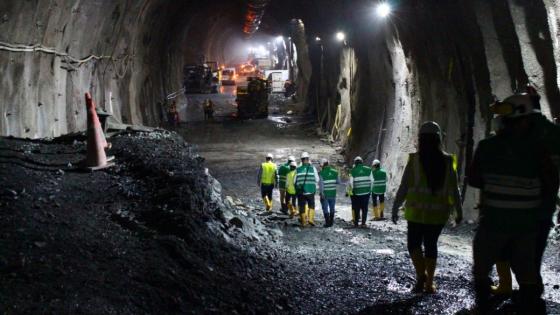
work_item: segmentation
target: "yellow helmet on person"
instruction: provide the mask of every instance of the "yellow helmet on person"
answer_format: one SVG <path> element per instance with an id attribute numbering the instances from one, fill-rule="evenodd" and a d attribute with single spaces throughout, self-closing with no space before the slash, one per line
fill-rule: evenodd
<path id="1" fill-rule="evenodd" d="M 499 116 L 506 118 L 513 118 L 520 117 L 528 115 L 535 113 L 540 113 L 540 110 L 536 107 L 532 96 L 527 93 L 517 93 L 508 97 L 502 101 L 497 101 L 490 106 L 491 112 Z"/>

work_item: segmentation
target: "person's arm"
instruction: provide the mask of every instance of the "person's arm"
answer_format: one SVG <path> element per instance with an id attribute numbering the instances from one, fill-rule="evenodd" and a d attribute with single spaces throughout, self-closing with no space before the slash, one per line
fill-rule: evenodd
<path id="1" fill-rule="evenodd" d="M 467 174 L 468 178 L 468 184 L 473 187 L 481 189 L 483 186 L 483 182 L 480 170 L 480 166 L 481 162 L 480 153 L 481 143 L 480 143 L 475 151 L 473 159 L 470 166 L 469 166 Z"/>
<path id="2" fill-rule="evenodd" d="M 453 167 L 451 167 L 451 175 L 450 173 L 451 178 L 451 182 L 453 189 L 453 194 L 455 214 L 455 220 L 456 224 L 458 224 L 462 221 L 463 217 L 462 202 L 460 191 L 460 188 L 458 182 L 458 175 L 456 171 L 455 171 Z M 450 163 L 453 163 L 453 157 L 450 156 Z"/>
<path id="3" fill-rule="evenodd" d="M 409 188 L 408 185 L 411 174 L 411 160 L 410 157 L 402 176 L 400 185 L 397 191 L 393 205 L 392 212 L 392 219 L 395 224 L 398 219 L 398 212 L 400 208 L 404 202 Z"/>
<path id="4" fill-rule="evenodd" d="M 370 174 L 370 190 L 369 190 L 370 192 L 373 191 L 373 185 L 374 183 L 373 170 Z"/>
<path id="5" fill-rule="evenodd" d="M 258 170 L 257 181 L 257 186 L 259 186 L 260 188 L 261 184 L 262 172 L 262 168 L 261 166 Z"/>
<path id="6" fill-rule="evenodd" d="M 278 168 L 275 169 L 274 179 L 274 183 L 275 187 L 278 187 L 279 185 L 279 177 Z"/>
<path id="7" fill-rule="evenodd" d="M 319 190 L 321 197 L 321 199 L 324 193 L 324 182 L 323 178 L 319 176 Z"/>
<path id="8" fill-rule="evenodd" d="M 313 168 L 315 180 L 315 183 L 316 187 L 318 186 L 320 181 L 320 177 L 317 170 L 314 166 L 312 166 Z M 322 194 L 322 190 L 320 190 L 321 192 Z"/>

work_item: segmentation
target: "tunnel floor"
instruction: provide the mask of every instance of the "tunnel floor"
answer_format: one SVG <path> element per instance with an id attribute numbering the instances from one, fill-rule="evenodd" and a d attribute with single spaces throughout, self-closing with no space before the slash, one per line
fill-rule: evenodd
<path id="1" fill-rule="evenodd" d="M 223 313 L 260 314 L 265 313 L 338 314 L 460 314 L 473 305 L 471 282 L 471 241 L 475 224 L 464 224 L 457 228 L 446 228 L 440 241 L 440 256 L 436 279 L 439 290 L 436 295 L 414 295 L 409 292 L 414 281 L 414 274 L 406 251 L 405 222 L 369 222 L 367 230 L 351 228 L 349 203 L 340 187 L 334 228 L 323 228 L 322 212 L 317 208 L 316 227 L 301 229 L 295 220 L 279 214 L 277 202 L 271 215 L 262 210 L 255 174 L 264 153 L 271 152 L 281 159 L 291 154 L 297 156 L 304 150 L 310 152 L 313 160 L 326 156 L 338 164 L 344 162 L 336 147 L 317 134 L 314 120 L 302 115 L 285 115 L 289 106 L 281 96 L 273 95 L 269 119 L 241 121 L 233 119 L 233 95 L 211 95 L 218 107 L 215 121 L 203 122 L 199 106 L 185 108 L 193 120 L 174 129 L 187 143 L 175 133 L 162 130 L 151 132 L 124 132 L 111 138 L 114 147 L 108 152 L 116 156 L 116 167 L 92 173 L 78 171 L 74 168 L 85 155 L 85 137 L 81 133 L 48 140 L 0 139 L 0 193 L 0 311 L 9 314 L 47 313 L 120 314 L 159 313 Z M 559 270 L 547 266 L 559 266 L 558 233 L 556 229 L 546 252 L 544 272 L 547 305 L 550 314 L 560 314 Z M 507 301 L 496 300 L 497 314 L 512 314 Z M 233 206 L 221 206 L 221 192 Z M 206 175 L 205 167 L 224 187 Z M 190 99 L 201 100 L 209 95 L 196 95 Z"/>

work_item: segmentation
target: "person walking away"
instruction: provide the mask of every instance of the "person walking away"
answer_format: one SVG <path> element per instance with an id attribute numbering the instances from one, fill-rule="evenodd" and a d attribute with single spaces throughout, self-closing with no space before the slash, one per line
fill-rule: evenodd
<path id="1" fill-rule="evenodd" d="M 363 159 L 358 155 L 354 160 L 354 166 L 350 172 L 350 181 L 349 181 L 355 201 L 355 205 L 352 207 L 354 211 L 354 226 L 357 227 L 361 216 L 361 226 L 366 227 L 369 198 L 372 189 L 373 179 L 372 171 L 370 167 L 363 165 Z"/>
<path id="2" fill-rule="evenodd" d="M 337 185 L 340 184 L 339 175 L 337 170 L 329 165 L 328 159 L 322 159 L 321 164 L 321 170 L 319 174 L 320 180 L 320 200 L 324 216 L 325 222 L 324 227 L 329 227 L 333 226 L 334 221 L 336 198 L 337 189 Z"/>
<path id="3" fill-rule="evenodd" d="M 203 102 L 204 118 L 206 121 L 213 120 L 214 107 L 214 103 L 209 99 L 207 99 Z"/>
<path id="4" fill-rule="evenodd" d="M 258 185 L 261 189 L 261 195 L 267 211 L 272 211 L 272 197 L 274 188 L 277 182 L 277 167 L 275 163 L 273 163 L 273 155 L 269 153 L 266 155 L 266 159 L 259 169 L 258 174 Z"/>
<path id="5" fill-rule="evenodd" d="M 171 104 L 169 105 L 167 113 L 168 119 L 168 123 L 173 126 L 176 127 L 179 122 L 179 114 L 177 110 L 176 101 L 177 100 L 173 100 Z"/>
<path id="6" fill-rule="evenodd" d="M 456 212 L 455 221 L 458 225 L 462 219 L 462 212 L 461 201 L 456 170 L 453 166 L 453 157 L 442 150 L 442 133 L 438 124 L 430 120 L 422 124 L 419 134 L 419 148 L 418 152 L 410 154 L 392 209 L 392 221 L 396 224 L 398 220 L 398 210 L 405 201 L 405 212 L 404 216 L 407 221 L 407 246 L 416 274 L 416 282 L 413 288 L 414 293 L 436 293 L 434 278 L 437 261 L 438 251 L 437 242 L 443 228 L 449 219 L 453 207 Z"/>
<path id="7" fill-rule="evenodd" d="M 554 164 L 556 171 L 550 175 L 554 175 L 558 176 L 560 169 L 560 126 L 549 120 L 540 112 L 540 96 L 534 87 L 528 84 L 526 93 L 515 95 L 501 102 L 496 102 L 491 108 L 492 112 L 497 115 L 500 120 L 504 114 L 511 113 L 514 106 L 519 106 L 519 102 L 529 104 L 533 107 L 528 115 L 529 130 L 532 139 L 539 141 Z M 547 245 L 548 238 L 550 231 L 554 225 L 553 218 L 556 210 L 558 199 L 558 184 L 552 183 L 551 189 L 539 214 L 537 223 L 536 252 L 535 257 L 536 267 L 538 271 L 538 285 L 544 291 L 544 287 L 541 272 L 542 258 Z M 498 285 L 491 287 L 491 293 L 498 295 L 508 295 L 512 293 L 512 281 L 509 261 L 500 257 L 496 265 L 499 280 Z M 560 216 L 557 216 L 557 223 L 560 224 Z"/>
<path id="8" fill-rule="evenodd" d="M 286 180 L 287 175 L 290 171 L 290 164 L 291 162 L 295 162 L 295 157 L 291 156 L 289 156 L 286 163 L 282 165 L 278 168 L 279 184 L 278 183 L 280 196 L 281 212 L 285 214 L 289 213 L 288 212 L 288 209 L 286 201 Z"/>
<path id="9" fill-rule="evenodd" d="M 387 175 L 385 169 L 381 168 L 380 161 L 376 159 L 372 164 L 372 172 L 374 181 L 373 182 L 371 195 L 372 197 L 373 220 L 375 221 L 384 220 L 384 207 Z"/>
<path id="10" fill-rule="evenodd" d="M 297 164 L 294 160 L 290 164 L 290 170 L 286 176 L 286 202 L 289 212 L 290 220 L 296 215 L 296 205 L 297 197 L 295 185 L 296 174 Z"/>
<path id="11" fill-rule="evenodd" d="M 317 189 L 317 185 L 319 181 L 319 176 L 315 167 L 310 164 L 308 152 L 303 152 L 301 156 L 302 165 L 296 169 L 297 174 L 295 182 L 296 190 L 298 197 L 298 203 L 301 227 L 304 227 L 308 224 L 314 227 L 315 205 L 315 194 Z"/>

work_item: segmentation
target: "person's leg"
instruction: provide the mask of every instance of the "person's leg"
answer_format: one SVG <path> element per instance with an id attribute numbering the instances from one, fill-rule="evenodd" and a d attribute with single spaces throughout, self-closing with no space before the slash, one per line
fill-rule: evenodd
<path id="1" fill-rule="evenodd" d="M 554 224 L 553 225 L 552 219 L 546 219 L 538 222 L 536 238 L 535 255 L 535 266 L 537 269 L 537 283 L 541 291 L 544 291 L 544 287 L 541 272 L 542 260 L 547 244 L 550 231 Z"/>
<path id="2" fill-rule="evenodd" d="M 305 209 L 306 207 L 306 203 L 305 196 L 303 195 L 298 195 L 297 200 L 298 198 L 299 215 L 300 219 L 300 223 L 302 227 L 306 227 L 305 226 L 307 223 L 307 217 Z"/>
<path id="3" fill-rule="evenodd" d="M 546 308 L 541 298 L 542 289 L 539 285 L 538 269 L 535 263 L 537 233 L 519 233 L 511 236 L 511 266 L 519 285 L 519 303 L 522 313 L 530 311 L 530 314 L 544 314 Z"/>
<path id="4" fill-rule="evenodd" d="M 336 198 L 334 197 L 327 199 L 328 202 L 330 211 L 329 212 L 329 226 L 333 226 L 334 222 L 335 208 L 336 202 Z"/>
<path id="5" fill-rule="evenodd" d="M 489 277 L 490 272 L 494 263 L 497 259 L 500 252 L 505 245 L 505 238 L 492 230 L 495 228 L 491 226 L 479 225 L 473 240 L 473 270 L 476 304 L 481 312 L 485 312 L 489 310 L 490 288 L 491 281 Z"/>
<path id="6" fill-rule="evenodd" d="M 374 221 L 376 221 L 377 220 L 379 216 L 378 205 L 377 196 L 375 193 L 371 193 L 372 205 L 372 216 L 371 220 Z"/>
<path id="7" fill-rule="evenodd" d="M 369 194 L 367 195 L 360 196 L 361 198 L 362 220 L 361 225 L 365 227 L 366 225 L 367 216 L 369 200 Z"/>
<path id="8" fill-rule="evenodd" d="M 358 203 L 356 197 L 357 196 L 351 196 L 351 201 L 352 213 L 354 227 L 358 225 L 359 218 L 359 214 Z"/>
<path id="9" fill-rule="evenodd" d="M 281 212 L 285 214 L 286 214 L 288 209 L 287 210 L 286 195 L 286 190 L 281 188 L 279 190 L 280 198 Z"/>
<path id="10" fill-rule="evenodd" d="M 267 185 L 261 184 L 261 196 L 266 209 L 268 210 L 267 190 Z"/>
<path id="11" fill-rule="evenodd" d="M 412 292 L 419 293 L 423 291 L 426 278 L 425 259 L 422 250 L 423 229 L 421 224 L 408 221 L 407 224 L 407 248 L 413 264 L 416 274 L 416 282 L 414 286 Z"/>
<path id="12" fill-rule="evenodd" d="M 296 206 L 296 196 L 292 194 L 288 194 L 287 192 L 286 199 L 287 206 L 289 210 L 289 214 L 290 218 L 293 218 L 295 216 L 296 212 L 295 208 Z"/>
<path id="13" fill-rule="evenodd" d="M 327 198 L 321 196 L 320 201 L 324 217 L 325 222 L 324 227 L 328 227 L 329 225 L 329 211 L 328 207 L 329 207 Z"/>
<path id="14" fill-rule="evenodd" d="M 379 202 L 379 213 L 380 219 L 384 219 L 385 197 L 385 195 L 383 194 L 378 194 Z"/>
<path id="15" fill-rule="evenodd" d="M 433 282 L 437 263 L 437 258 L 438 252 L 437 243 L 440 235 L 444 225 L 435 225 L 425 224 L 425 231 L 423 240 L 425 251 L 424 255 L 425 259 L 426 273 L 425 292 L 430 293 L 436 293 L 436 288 Z"/>
<path id="16" fill-rule="evenodd" d="M 312 226 L 314 226 L 315 210 L 315 195 L 313 194 L 309 194 L 311 195 L 306 195 L 306 197 L 308 205 L 308 223 Z"/>

